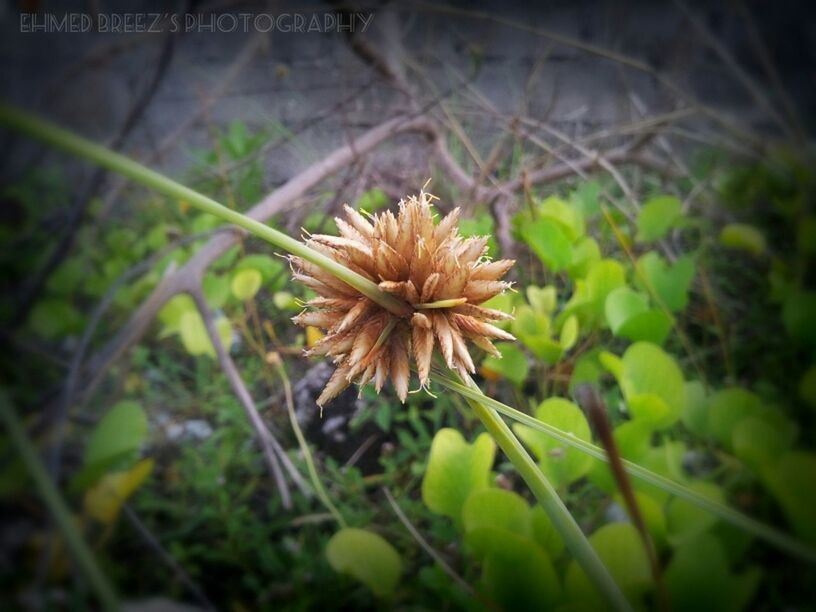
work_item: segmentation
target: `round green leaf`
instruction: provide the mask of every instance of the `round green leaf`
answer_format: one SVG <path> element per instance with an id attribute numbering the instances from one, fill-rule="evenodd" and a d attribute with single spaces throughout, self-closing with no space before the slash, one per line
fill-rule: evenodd
<path id="1" fill-rule="evenodd" d="M 640 537 L 635 528 L 629 523 L 613 523 L 602 526 L 589 539 L 592 546 L 619 586 L 630 601 L 636 601 L 642 598 L 643 594 L 649 589 L 652 582 L 649 562 Z M 568 601 L 583 604 L 589 609 L 605 609 L 604 603 L 583 570 L 576 561 L 572 560 L 567 570 L 565 582 L 565 589 Z"/>
<path id="2" fill-rule="evenodd" d="M 333 569 L 338 572 L 350 575 L 364 584 L 378 597 L 386 597 L 392 593 L 397 585 L 401 574 L 401 563 L 400 556 L 391 544 L 377 534 L 366 530 L 354 528 L 344 528 L 333 535 L 326 546 L 326 556 Z"/>
<path id="3" fill-rule="evenodd" d="M 707 403 L 707 432 L 727 448 L 731 448 L 733 433 L 739 421 L 746 418 L 759 415 L 762 410 L 761 399 L 753 393 L 740 388 L 727 388 L 719 391 L 710 396 Z"/>
<path id="4" fill-rule="evenodd" d="M 570 276 L 573 279 L 585 277 L 591 267 L 601 259 L 600 249 L 597 242 L 594 238 L 588 236 L 581 239 L 573 245 L 572 252 L 572 259 L 567 269 Z"/>
<path id="5" fill-rule="evenodd" d="M 816 291 L 794 291 L 787 296 L 783 305 L 782 318 L 785 328 L 791 339 L 800 345 L 808 347 L 816 347 Z"/>
<path id="6" fill-rule="evenodd" d="M 516 424 L 512 427 L 519 437 L 527 444 L 538 459 L 541 469 L 556 486 L 567 485 L 587 474 L 592 466 L 594 460 L 587 455 L 552 438 L 541 432 L 520 424 Z M 572 434 L 580 440 L 591 441 L 590 429 L 583 411 L 573 403 L 563 398 L 550 398 L 541 403 L 535 414 L 537 419 Z"/>
<path id="7" fill-rule="evenodd" d="M 685 404 L 685 383 L 682 372 L 674 359 L 667 353 L 654 344 L 643 342 L 639 342 L 630 346 L 622 357 L 623 367 L 619 382 L 629 409 L 633 417 L 644 421 L 658 428 L 668 427 L 677 421 Z"/>
<path id="8" fill-rule="evenodd" d="M 563 225 L 553 219 L 542 217 L 533 222 L 522 227 L 522 236 L 525 241 L 544 264 L 553 272 L 557 272 L 563 269 L 572 261 L 572 250 L 571 241 L 565 232 Z"/>
<path id="9" fill-rule="evenodd" d="M 556 196 L 550 196 L 543 201 L 539 207 L 538 212 L 540 217 L 552 220 L 559 224 L 569 241 L 573 242 L 583 235 L 585 230 L 583 215 L 579 209 L 569 204 Z"/>
<path id="10" fill-rule="evenodd" d="M 574 346 L 578 338 L 579 328 L 578 319 L 574 314 L 566 319 L 561 329 L 559 342 L 562 349 L 568 350 Z"/>
<path id="11" fill-rule="evenodd" d="M 812 544 L 816 544 L 816 515 L 813 510 L 816 506 L 816 453 L 800 451 L 791 451 L 786 453 L 774 463 L 766 467 L 761 474 L 766 487 L 774 496 L 781 506 L 789 522 L 800 536 Z"/>
<path id="12" fill-rule="evenodd" d="M 743 250 L 757 256 L 761 255 L 766 251 L 767 247 L 766 241 L 764 235 L 756 228 L 750 225 L 739 223 L 733 223 L 724 227 L 721 232 L 719 239 L 721 244 L 727 248 Z"/>
<path id="13" fill-rule="evenodd" d="M 637 222 L 638 229 L 637 240 L 642 242 L 660 240 L 682 215 L 681 201 L 673 196 L 658 196 L 647 201 L 639 212 Z"/>
<path id="14" fill-rule="evenodd" d="M 666 518 L 669 540 L 675 546 L 687 539 L 694 537 L 714 526 L 719 520 L 716 516 L 705 510 L 684 500 L 675 497 L 670 500 L 666 512 Z M 725 498 L 721 488 L 713 484 L 705 482 L 693 482 L 688 485 L 688 488 L 716 502 L 725 503 Z"/>
<path id="15" fill-rule="evenodd" d="M 92 432 L 85 453 L 85 464 L 103 463 L 138 450 L 147 435 L 147 417 L 141 406 L 131 401 L 121 401 L 103 416 Z"/>
<path id="16" fill-rule="evenodd" d="M 511 343 L 497 343 L 496 348 L 502 353 L 502 358 L 491 356 L 486 357 L 482 364 L 491 370 L 499 373 L 505 378 L 511 381 L 517 385 L 521 385 L 526 379 L 529 369 L 527 357 L 519 347 Z"/>
<path id="17" fill-rule="evenodd" d="M 677 548 L 665 572 L 665 581 L 670 597 L 672 610 L 715 610 L 727 612 L 738 612 L 744 609 L 751 600 L 759 584 L 760 574 L 756 569 L 750 569 L 739 575 L 733 575 L 729 569 L 727 557 L 722 545 L 714 536 L 708 533 L 703 533 L 685 542 Z"/>
<path id="18" fill-rule="evenodd" d="M 477 437 L 473 444 L 468 444 L 457 429 L 443 428 L 438 431 L 432 442 L 428 464 L 422 483 L 422 497 L 425 504 L 431 511 L 448 516 L 461 525 L 462 509 L 466 500 L 473 491 L 488 488 L 490 471 L 495 457 L 495 444 L 490 436 L 484 433 Z"/>
<path id="19" fill-rule="evenodd" d="M 499 542 L 499 546 L 487 555 L 483 563 L 481 583 L 490 600 L 495 601 L 502 610 L 543 610 L 552 608 L 560 598 L 561 591 L 556 573 L 548 556 L 541 548 L 532 541 L 513 534 L 508 534 Z"/>
<path id="20" fill-rule="evenodd" d="M 816 408 L 816 364 L 810 366 L 806 372 L 802 376 L 799 383 L 799 396 L 804 401 L 812 408 Z"/>
<path id="21" fill-rule="evenodd" d="M 640 257 L 636 265 L 639 273 L 637 279 L 638 283 L 648 294 L 654 292 L 655 297 L 669 310 L 674 312 L 682 310 L 686 307 L 688 300 L 688 291 L 695 274 L 695 266 L 693 258 L 688 255 L 680 257 L 673 264 L 668 265 L 662 257 L 653 250 Z"/>
<path id="22" fill-rule="evenodd" d="M 232 293 L 238 299 L 242 301 L 251 300 L 256 294 L 260 288 L 263 280 L 261 273 L 257 269 L 245 268 L 235 273 L 232 279 L 231 286 Z"/>
<path id="23" fill-rule="evenodd" d="M 557 297 L 556 288 L 552 285 L 542 288 L 531 285 L 526 288 L 527 299 L 534 311 L 550 316 L 555 309 L 557 304 Z"/>
<path id="24" fill-rule="evenodd" d="M 480 558 L 501 545 L 501 540 L 510 532 L 526 538 L 531 536 L 530 510 L 526 501 L 516 493 L 496 488 L 489 488 L 475 491 L 469 495 L 463 507 L 462 514 L 465 533 L 465 541 Z"/>

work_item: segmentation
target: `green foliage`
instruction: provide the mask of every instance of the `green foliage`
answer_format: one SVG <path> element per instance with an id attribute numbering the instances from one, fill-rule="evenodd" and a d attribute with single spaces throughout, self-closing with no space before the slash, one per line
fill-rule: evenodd
<path id="1" fill-rule="evenodd" d="M 676 225 L 678 220 L 682 218 L 682 211 L 681 202 L 674 196 L 659 196 L 646 201 L 640 209 L 637 221 L 637 241 L 648 242 L 661 239 L 669 229 Z"/>
<path id="2" fill-rule="evenodd" d="M 647 556 L 637 531 L 630 523 L 611 523 L 599 528 L 590 538 L 590 543 L 629 599 L 634 602 L 639 602 L 651 587 L 651 573 Z M 589 579 L 577 563 L 572 561 L 567 570 L 565 581 L 565 589 L 568 600 L 578 608 L 584 610 L 600 609 L 605 605 L 599 598 Z"/>
<path id="3" fill-rule="evenodd" d="M 756 256 L 760 256 L 764 254 L 767 248 L 765 237 L 757 228 L 746 224 L 735 223 L 724 226 L 720 233 L 719 240 L 722 245 L 732 249 L 737 249 L 746 251 Z"/>
<path id="4" fill-rule="evenodd" d="M 82 412 L 101 419 L 93 426 L 71 422 L 68 440 L 85 459 L 66 463 L 73 503 L 95 541 L 126 593 L 183 597 L 129 529 L 113 529 L 125 498 L 177 560 L 221 607 L 302 609 L 396 607 L 477 609 L 481 606 L 434 564 L 381 498 L 379 487 L 391 489 L 410 522 L 482 598 L 502 609 L 600 609 L 605 607 L 565 546 L 560 532 L 503 460 L 460 399 L 450 393 L 412 394 L 405 407 L 366 388 L 353 409 L 341 404 L 318 424 L 355 410 L 341 437 L 352 448 L 341 451 L 314 426 L 307 434 L 330 495 L 352 528 L 337 530 L 316 499 L 294 492 L 294 509 L 282 509 L 243 413 L 214 362 L 215 353 L 194 300 L 179 294 L 159 312 L 157 334 L 135 349 Z M 813 419 L 816 402 L 816 325 L 812 268 L 816 230 L 813 170 L 781 153 L 749 171 L 703 178 L 736 206 L 727 226 L 679 204 L 689 193 L 682 182 L 667 197 L 656 177 L 643 176 L 643 202 L 633 223 L 607 202 L 621 193 L 608 179 L 559 184 L 550 196 L 532 191 L 512 220 L 517 246 L 516 291 L 497 296 L 486 305 L 516 314 L 513 322 L 498 322 L 520 340 L 496 345 L 504 358 L 485 357 L 480 371 L 497 397 L 584 441 L 593 441 L 585 416 L 567 397 L 580 382 L 591 382 L 603 396 L 617 447 L 624 458 L 816 544 Z M 99 229 L 84 227 L 76 248 L 55 270 L 26 320 L 24 345 L 68 356 L 86 325 L 90 306 L 115 289 L 94 342 L 114 332 L 171 266 L 183 265 L 204 241 L 173 248 L 136 279 L 115 288 L 122 274 L 182 236 L 219 229 L 221 222 L 212 215 L 192 213 L 187 204 L 154 196 L 141 200 L 125 228 L 107 220 Z M 763 572 L 750 564 L 770 557 L 764 543 L 661 488 L 634 481 L 638 503 L 659 551 L 672 610 L 804 607 L 813 599 L 798 581 L 801 568 L 780 555 Z M 203 276 L 203 289 L 225 347 L 231 351 L 263 414 L 290 449 L 279 384 L 264 361 L 266 350 L 281 351 L 295 379 L 313 365 L 294 356 L 305 341 L 287 321 L 309 294 L 289 282 L 285 261 L 249 239 L 221 256 Z M 656 596 L 641 543 L 631 524 L 610 522 L 624 504 L 608 466 L 527 426 L 513 426 L 584 529 L 592 532 L 591 543 L 637 608 Z M 194 186 L 240 211 L 261 198 L 264 184 L 259 154 L 286 130 L 237 122 L 215 132 L 212 150 L 195 152 Z M 66 205 L 63 179 L 39 175 L 3 192 L 25 206 L 22 230 L 42 224 Z M 35 384 L 21 376 L 17 351 L 4 357 L 17 393 L 56 385 L 65 373 L 41 366 Z M 38 249 L 19 239 L 14 261 L 3 261 L 10 279 L 26 278 Z M 488 211 L 477 212 L 460 224 L 463 235 L 495 234 L 496 223 Z M 370 212 L 390 205 L 385 192 L 372 187 L 355 204 Z M 301 221 L 309 231 L 333 232 L 333 220 L 314 210 Z M 212 432 L 195 439 L 168 433 L 203 420 Z M 0 475 L 1 491 L 22 491 L 4 485 L 20 473 L 11 461 Z M 308 415 L 308 395 L 299 394 L 297 409 Z M 325 205 L 337 196 L 327 190 L 317 200 Z M 303 472 L 302 456 L 290 451 L 290 459 Z M 5 299 L 0 312 L 11 313 L 14 300 Z M 123 549 L 134 562 L 116 563 Z M 10 241 L 18 230 L 0 227 Z M 501 256 L 491 237 L 490 254 Z"/>
<path id="5" fill-rule="evenodd" d="M 433 439 L 426 472 L 422 482 L 422 498 L 429 509 L 436 513 L 446 515 L 459 524 L 462 519 L 462 509 L 468 496 L 474 491 L 486 488 L 495 453 L 495 444 L 488 434 L 481 434 L 471 445 L 466 442 L 459 431 L 445 428 L 439 431 Z"/>
<path id="6" fill-rule="evenodd" d="M 682 372 L 674 359 L 664 351 L 655 345 L 647 342 L 638 342 L 628 348 L 621 359 L 607 354 L 604 365 L 614 374 L 618 381 L 630 414 L 633 418 L 656 428 L 663 428 L 671 426 L 678 420 L 685 405 L 685 383 Z"/>
<path id="7" fill-rule="evenodd" d="M 509 380 L 517 385 L 521 385 L 527 377 L 529 370 L 527 358 L 521 349 L 514 344 L 510 343 L 497 343 L 496 347 L 502 354 L 501 359 L 490 355 L 483 362 L 483 366 Z"/>
<path id="8" fill-rule="evenodd" d="M 352 528 L 344 528 L 333 535 L 326 547 L 326 556 L 333 569 L 341 573 L 349 574 L 367 586 L 377 597 L 385 597 L 393 593 L 399 580 L 401 572 L 401 561 L 398 553 L 387 541 L 377 534 L 367 530 Z"/>
<path id="9" fill-rule="evenodd" d="M 512 427 L 519 437 L 532 451 L 538 460 L 542 470 L 555 486 L 566 486 L 588 473 L 593 463 L 593 459 L 585 454 L 527 426 L 517 424 Z M 573 403 L 561 398 L 550 398 L 541 403 L 535 411 L 536 418 L 561 430 L 569 433 L 582 440 L 591 441 L 589 425 L 581 409 Z"/>

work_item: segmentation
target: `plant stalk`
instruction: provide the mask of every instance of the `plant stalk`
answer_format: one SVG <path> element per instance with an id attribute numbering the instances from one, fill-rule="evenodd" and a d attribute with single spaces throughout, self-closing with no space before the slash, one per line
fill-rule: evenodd
<path id="1" fill-rule="evenodd" d="M 72 514 L 48 474 L 44 465 L 18 417 L 12 404 L 4 392 L 0 389 L 0 418 L 6 427 L 12 443 L 22 459 L 42 498 L 52 515 L 76 561 L 87 578 L 104 609 L 109 610 L 118 610 L 117 597 L 113 588 L 97 564 L 94 556 L 76 526 Z"/>
<path id="2" fill-rule="evenodd" d="M 496 411 L 478 399 L 477 395 L 482 395 L 478 385 L 468 376 L 463 379 L 463 384 L 474 391 L 473 396 L 467 396 L 466 399 L 474 412 L 525 481 L 561 535 L 566 546 L 612 609 L 632 611 L 631 606 L 593 548 L 568 509 L 552 486 L 508 426 Z"/>
<path id="3" fill-rule="evenodd" d="M 791 536 L 771 526 L 752 518 L 721 503 L 704 496 L 685 486 L 628 460 L 622 459 L 623 466 L 630 475 L 687 501 L 713 514 L 739 528 L 792 555 L 810 563 L 816 563 L 816 550 Z M 507 405 L 482 394 L 478 387 L 474 388 L 456 381 L 444 374 L 434 370 L 432 377 L 435 381 L 447 388 L 457 392 L 466 398 L 482 402 L 497 412 L 547 435 L 563 443 L 604 462 L 608 462 L 608 457 L 603 449 Z"/>
<path id="4" fill-rule="evenodd" d="M 59 149 L 90 161 L 167 195 L 186 202 L 202 211 L 212 214 L 251 233 L 294 255 L 319 266 L 397 316 L 408 316 L 413 312 L 408 304 L 381 290 L 371 281 L 282 232 L 223 205 L 123 155 L 119 154 L 36 116 L 11 106 L 0 103 L 0 124 L 25 134 Z"/>

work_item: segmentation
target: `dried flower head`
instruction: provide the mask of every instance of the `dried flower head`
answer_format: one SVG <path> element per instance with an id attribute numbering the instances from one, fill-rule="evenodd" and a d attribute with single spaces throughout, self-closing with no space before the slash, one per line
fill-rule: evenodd
<path id="1" fill-rule="evenodd" d="M 346 205 L 346 219 L 335 218 L 340 236 L 312 235 L 305 241 L 308 245 L 377 284 L 380 289 L 409 304 L 404 317 L 394 314 L 319 267 L 298 257 L 290 258 L 295 278 L 314 290 L 319 296 L 306 303 L 307 309 L 293 319 L 298 325 L 319 327 L 326 335 L 308 350 L 307 355 L 330 355 L 338 366 L 317 401 L 322 406 L 353 382 L 362 386 L 372 380 L 378 392 L 389 377 L 401 401 L 407 398 L 410 375 L 410 360 L 413 355 L 421 386 L 428 387 L 433 350 L 437 346 L 447 366 L 462 373 L 476 370 L 467 345 L 468 341 L 491 354 L 501 356 L 491 340 L 514 340 L 512 335 L 490 323 L 511 317 L 507 313 L 479 306 L 511 285 L 500 280 L 513 264 L 513 260 L 490 261 L 485 256 L 488 237 L 461 237 L 458 230 L 459 207 L 434 225 L 430 203 L 435 197 L 422 191 L 400 202 L 397 216 L 388 211 L 368 218 Z"/>

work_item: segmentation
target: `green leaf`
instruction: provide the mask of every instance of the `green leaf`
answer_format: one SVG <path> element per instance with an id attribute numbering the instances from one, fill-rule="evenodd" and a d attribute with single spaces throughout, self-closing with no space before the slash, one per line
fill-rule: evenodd
<path id="1" fill-rule="evenodd" d="M 613 523 L 602 526 L 588 539 L 604 564 L 629 600 L 633 602 L 639 601 L 652 584 L 650 567 L 643 545 L 635 528 L 630 523 Z M 572 559 L 567 570 L 565 582 L 565 590 L 568 601 L 590 609 L 606 609 L 604 603 L 583 570 L 576 561 Z"/>
<path id="2" fill-rule="evenodd" d="M 279 291 L 273 294 L 273 302 L 276 308 L 280 310 L 300 310 L 301 306 L 293 295 L 286 291 Z"/>
<path id="3" fill-rule="evenodd" d="M 561 329 L 559 343 L 562 349 L 566 351 L 573 347 L 578 339 L 579 329 L 578 316 L 572 315 L 566 319 Z"/>
<path id="4" fill-rule="evenodd" d="M 665 572 L 665 580 L 673 610 L 720 610 L 726 612 L 738 612 L 744 609 L 751 601 L 759 585 L 760 574 L 757 569 L 749 569 L 739 575 L 735 575 L 729 570 L 727 557 L 722 545 L 715 537 L 707 532 L 685 542 L 677 548 Z"/>
<path id="5" fill-rule="evenodd" d="M 54 271 L 49 277 L 46 284 L 48 291 L 53 294 L 58 294 L 63 297 L 69 296 L 75 292 L 77 288 L 81 286 L 88 272 L 87 268 L 80 256 L 76 256 L 64 260 Z"/>
<path id="6" fill-rule="evenodd" d="M 707 420 L 707 400 L 705 394 L 705 389 L 700 381 L 690 381 L 685 384 L 686 396 L 686 401 L 681 415 L 681 419 L 684 425 L 693 433 L 700 435 L 706 434 Z"/>
<path id="7" fill-rule="evenodd" d="M 682 499 L 674 497 L 669 501 L 666 512 L 666 518 L 669 541 L 675 546 L 712 528 L 719 520 L 716 516 L 705 510 Z M 718 503 L 725 503 L 725 497 L 720 487 L 709 482 L 693 482 L 688 484 L 688 488 Z"/>
<path id="8" fill-rule="evenodd" d="M 535 312 L 549 316 L 553 313 L 557 305 L 557 297 L 556 288 L 552 285 L 542 288 L 531 285 L 526 288 L 527 299 L 530 305 Z"/>
<path id="9" fill-rule="evenodd" d="M 585 218 L 590 218 L 601 212 L 599 197 L 601 186 L 597 181 L 592 180 L 590 181 L 581 181 L 572 194 L 570 201 L 575 208 L 583 214 Z"/>
<path id="10" fill-rule="evenodd" d="M 639 463 L 644 455 L 648 453 L 651 447 L 651 437 L 654 430 L 650 425 L 639 420 L 631 420 L 618 425 L 613 431 L 613 436 L 620 455 L 625 459 Z M 589 475 L 591 481 L 602 490 L 612 493 L 618 489 L 609 465 L 604 462 L 595 462 Z"/>
<path id="11" fill-rule="evenodd" d="M 776 462 L 766 466 L 762 473 L 763 483 L 780 504 L 790 524 L 801 537 L 812 544 L 816 544 L 816 515 L 813 510 L 816 506 L 816 453 L 801 451 L 790 451 L 781 456 Z"/>
<path id="12" fill-rule="evenodd" d="M 485 558 L 482 568 L 481 584 L 490 600 L 496 602 L 501 610 L 543 610 L 552 608 L 560 599 L 561 591 L 556 573 L 547 554 L 533 542 L 513 534 L 507 534 Z"/>
<path id="13" fill-rule="evenodd" d="M 728 248 L 742 250 L 746 251 L 756 256 L 760 256 L 766 251 L 767 247 L 765 238 L 761 231 L 750 225 L 739 223 L 733 223 L 724 227 L 721 231 L 719 239 L 721 244 Z"/>
<path id="14" fill-rule="evenodd" d="M 90 464 L 106 462 L 111 459 L 134 453 L 139 449 L 147 434 L 147 417 L 141 406 L 131 401 L 121 401 L 105 414 L 91 433 L 85 453 L 85 463 Z"/>
<path id="15" fill-rule="evenodd" d="M 206 300 L 210 307 L 217 310 L 223 307 L 230 294 L 230 283 L 227 277 L 211 273 L 205 275 L 202 285 L 203 290 Z"/>
<path id="16" fill-rule="evenodd" d="M 735 456 L 748 465 L 754 472 L 758 473 L 765 467 L 772 464 L 790 448 L 793 438 L 783 429 L 775 427 L 765 419 L 755 416 L 750 416 L 739 420 L 733 431 L 731 443 Z"/>
<path id="17" fill-rule="evenodd" d="M 561 534 L 544 509 L 539 505 L 535 505 L 530 512 L 530 522 L 532 529 L 534 539 L 549 555 L 551 559 L 557 559 L 563 552 L 565 548 L 565 544 Z"/>
<path id="18" fill-rule="evenodd" d="M 583 216 L 578 208 L 571 205 L 555 196 L 550 196 L 541 203 L 538 210 L 539 217 L 551 220 L 555 222 L 559 225 L 570 242 L 574 242 L 585 233 L 585 229 Z"/>
<path id="19" fill-rule="evenodd" d="M 254 269 L 246 268 L 235 273 L 232 279 L 231 286 L 232 293 L 238 299 L 242 301 L 247 301 L 252 299 L 257 293 L 261 286 L 263 278 L 260 272 Z"/>
<path id="20" fill-rule="evenodd" d="M 638 284 L 650 294 L 654 293 L 657 300 L 669 310 L 674 312 L 682 310 L 686 307 L 688 300 L 688 292 L 695 273 L 695 264 L 692 256 L 686 255 L 678 258 L 672 265 L 668 265 L 662 257 L 653 250 L 640 257 L 637 262 L 636 267 L 640 276 L 637 280 Z"/>
<path id="21" fill-rule="evenodd" d="M 658 196 L 647 201 L 639 211 L 637 222 L 638 231 L 636 239 L 641 242 L 660 240 L 670 228 L 675 225 L 676 221 L 682 217 L 682 209 L 681 202 L 675 196 Z"/>
<path id="22" fill-rule="evenodd" d="M 48 340 L 54 340 L 82 330 L 84 322 L 82 314 L 69 302 L 64 299 L 52 298 L 47 298 L 36 303 L 29 317 L 29 323 L 34 332 L 41 337 Z"/>
<path id="23" fill-rule="evenodd" d="M 596 240 L 591 237 L 584 237 L 573 245 L 572 254 L 572 258 L 567 270 L 572 279 L 581 278 L 586 276 L 591 267 L 601 259 L 600 249 Z"/>
<path id="24" fill-rule="evenodd" d="M 569 389 L 571 395 L 576 386 L 582 383 L 589 383 L 594 384 L 598 382 L 603 371 L 598 359 L 600 351 L 598 349 L 594 349 L 581 354 L 575 361 L 570 380 Z"/>
<path id="25" fill-rule="evenodd" d="M 789 336 L 796 344 L 811 348 L 816 346 L 816 291 L 793 291 L 785 299 L 782 312 L 782 320 Z"/>
<path id="26" fill-rule="evenodd" d="M 614 335 L 626 338 L 635 341 L 645 341 L 662 344 L 670 331 L 673 324 L 672 319 L 662 311 L 649 309 L 647 297 L 626 287 L 620 287 L 608 295 L 605 305 L 605 311 L 606 319 Z"/>
<path id="27" fill-rule="evenodd" d="M 530 509 L 526 501 L 516 493 L 496 488 L 488 488 L 474 491 L 468 497 L 462 509 L 463 526 L 465 533 L 465 541 L 478 557 L 482 558 L 491 551 L 501 547 L 501 541 L 509 534 L 515 534 L 528 539 L 532 534 L 530 519 Z"/>
<path id="28" fill-rule="evenodd" d="M 571 447 L 566 446 L 559 441 L 541 432 L 520 424 L 516 424 L 512 427 L 519 437 L 537 457 L 542 470 L 555 486 L 565 486 L 587 474 L 592 467 L 593 458 Z M 549 398 L 540 404 L 535 413 L 537 419 L 572 434 L 579 439 L 589 442 L 591 438 L 590 429 L 583 411 L 573 403 L 563 398 Z"/>
<path id="29" fill-rule="evenodd" d="M 667 545 L 667 533 L 666 518 L 662 504 L 653 497 L 637 490 L 634 494 L 645 525 L 658 551 Z M 621 494 L 617 491 L 614 496 L 615 500 L 621 507 L 626 508 L 625 503 Z"/>
<path id="30" fill-rule="evenodd" d="M 113 525 L 122 507 L 127 500 L 141 485 L 151 472 L 154 464 L 154 459 L 146 459 L 139 462 L 128 470 L 107 474 L 97 483 L 85 493 L 83 504 L 85 512 L 96 520 L 106 525 Z"/>
<path id="31" fill-rule="evenodd" d="M 356 208 L 364 210 L 371 213 L 388 205 L 388 198 L 386 194 L 382 189 L 376 187 L 363 192 L 357 201 Z"/>
<path id="32" fill-rule="evenodd" d="M 556 363 L 564 351 L 559 343 L 555 342 L 551 336 L 551 321 L 548 315 L 535 311 L 527 305 L 522 305 L 517 310 L 511 325 L 512 333 L 537 357 L 549 363 Z"/>
<path id="33" fill-rule="evenodd" d="M 344 528 L 333 535 L 326 546 L 326 556 L 333 569 L 337 572 L 350 575 L 365 585 L 378 597 L 386 597 L 393 593 L 399 581 L 401 573 L 401 559 L 395 548 L 379 535 L 366 530 L 354 528 Z"/>
<path id="34" fill-rule="evenodd" d="M 654 344 L 643 342 L 637 342 L 629 347 L 622 357 L 622 368 L 618 380 L 629 410 L 633 417 L 651 425 L 656 428 L 664 428 L 672 425 L 678 420 L 685 405 L 685 383 L 682 372 L 674 359 L 667 353 Z"/>
<path id="35" fill-rule="evenodd" d="M 268 289 L 274 292 L 285 288 L 288 278 L 285 265 L 280 258 L 274 258 L 268 255 L 260 254 L 252 254 L 244 257 L 235 265 L 234 273 L 247 269 L 254 269 L 261 273 L 263 284 L 268 284 Z"/>
<path id="36" fill-rule="evenodd" d="M 544 264 L 553 272 L 558 272 L 563 269 L 572 261 L 572 250 L 571 241 L 560 223 L 548 218 L 540 218 L 535 221 L 522 227 L 522 236 L 525 241 Z"/>
<path id="37" fill-rule="evenodd" d="M 763 420 L 775 433 L 780 440 L 774 444 L 784 444 L 788 445 L 796 438 L 797 428 L 779 408 L 764 403 L 757 395 L 742 388 L 728 388 L 719 391 L 710 396 L 707 402 L 705 428 L 707 433 L 712 436 L 726 448 L 733 449 L 734 433 L 741 421 L 751 418 L 757 418 Z M 746 444 L 744 438 L 741 443 Z"/>
<path id="38" fill-rule="evenodd" d="M 812 364 L 800 378 L 798 390 L 800 398 L 809 406 L 812 408 L 816 408 L 816 364 Z"/>
<path id="39" fill-rule="evenodd" d="M 205 324 L 198 311 L 189 311 L 182 315 L 179 327 L 179 331 L 184 348 L 191 355 L 206 355 L 214 358 L 216 356 L 215 349 L 210 340 Z M 232 329 L 228 319 L 222 316 L 215 321 L 216 327 L 225 349 L 229 350 L 232 338 Z"/>
<path id="40" fill-rule="evenodd" d="M 517 385 L 521 385 L 525 380 L 529 371 L 529 366 L 527 361 L 527 357 L 517 345 L 510 343 L 497 343 L 496 348 L 502 353 L 502 358 L 491 356 L 485 358 L 483 365 L 492 371 L 500 374 L 505 378 Z"/>
<path id="41" fill-rule="evenodd" d="M 197 312 L 196 306 L 192 297 L 188 294 L 184 293 L 175 296 L 168 301 L 161 309 L 158 314 L 158 318 L 163 325 L 163 328 L 159 335 L 160 338 L 166 337 L 180 331 L 181 319 L 184 314 L 188 312 Z"/>
<path id="42" fill-rule="evenodd" d="M 457 429 L 441 428 L 435 436 L 432 443 L 427 467 L 422 483 L 422 497 L 425 504 L 432 512 L 450 517 L 459 525 L 462 520 L 462 509 L 466 500 L 473 491 L 488 488 L 490 471 L 495 457 L 495 443 L 486 432 L 478 436 L 473 444 L 468 444 Z"/>
<path id="43" fill-rule="evenodd" d="M 625 270 L 619 262 L 609 259 L 599 261 L 590 267 L 584 282 L 576 281 L 574 294 L 563 310 L 559 318 L 564 319 L 575 313 L 585 328 L 601 322 L 607 297 L 611 292 L 625 284 Z"/>

